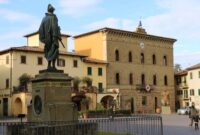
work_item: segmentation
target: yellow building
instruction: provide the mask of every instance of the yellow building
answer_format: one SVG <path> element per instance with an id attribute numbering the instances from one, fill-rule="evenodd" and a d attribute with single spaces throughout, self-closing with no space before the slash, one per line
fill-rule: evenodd
<path id="1" fill-rule="evenodd" d="M 175 74 L 176 82 L 176 92 L 177 108 L 185 107 L 187 106 L 191 106 L 193 101 L 195 103 L 195 107 L 200 110 L 200 83 L 199 85 L 200 77 L 200 64 L 196 64 L 181 71 Z"/>
<path id="2" fill-rule="evenodd" d="M 39 42 L 39 38 L 38 31 L 25 36 L 27 39 L 27 46 L 18 47 L 14 47 L 4 50 L 0 51 L 0 111 L 0 116 L 9 116 L 16 115 L 20 113 L 27 114 L 27 105 L 29 105 L 31 100 L 31 89 L 30 85 L 28 91 L 24 92 L 23 90 L 17 91 L 13 88 L 19 85 L 19 78 L 22 74 L 26 73 L 33 77 L 38 74 L 40 70 L 46 69 L 47 65 L 47 61 L 44 57 L 43 50 L 43 43 Z M 106 61 L 95 59 L 89 58 L 85 55 L 77 53 L 71 53 L 66 51 L 67 45 L 67 41 L 68 35 L 62 35 L 62 41 L 64 42 L 65 48 L 60 45 L 59 49 L 60 53 L 59 58 L 57 62 L 57 68 L 64 71 L 65 74 L 66 72 L 69 76 L 82 78 L 86 76 L 90 77 L 93 81 L 93 86 L 95 86 L 101 90 L 106 84 L 106 65 L 107 65 Z"/>
<path id="3" fill-rule="evenodd" d="M 157 107 L 161 107 L 161 101 L 163 98 L 163 93 L 168 93 L 169 98 L 170 102 L 169 104 L 173 112 L 175 109 L 175 95 L 174 82 L 173 59 L 173 45 L 176 40 L 175 39 L 151 35 L 146 33 L 145 29 L 142 28 L 141 21 L 135 32 L 131 31 L 127 31 L 118 29 L 108 28 L 104 28 L 74 36 L 75 42 L 75 52 L 87 55 L 92 58 L 108 61 L 108 65 L 106 71 L 106 85 L 104 93 L 108 89 L 115 89 L 119 90 L 121 100 L 120 107 L 123 109 L 129 109 L 133 112 L 141 112 L 154 113 Z"/>
<path id="4" fill-rule="evenodd" d="M 188 72 L 187 70 L 183 70 L 175 74 L 175 82 L 176 86 L 175 84 L 176 96 L 176 109 L 179 109 L 180 108 L 189 106 L 189 102 L 190 102 L 189 98 L 189 94 L 188 90 L 189 86 L 188 87 L 187 78 Z"/>

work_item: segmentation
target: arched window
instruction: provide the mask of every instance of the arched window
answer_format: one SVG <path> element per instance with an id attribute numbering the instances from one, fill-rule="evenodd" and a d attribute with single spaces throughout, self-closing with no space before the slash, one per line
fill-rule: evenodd
<path id="1" fill-rule="evenodd" d="M 163 56 L 163 63 L 166 67 L 167 65 L 167 56 L 165 56 L 167 55 Z"/>
<path id="2" fill-rule="evenodd" d="M 133 74 L 131 72 L 129 75 L 129 84 L 132 85 L 133 83 Z"/>
<path id="3" fill-rule="evenodd" d="M 153 75 L 153 85 L 157 85 L 157 79 L 156 75 Z"/>
<path id="4" fill-rule="evenodd" d="M 141 82 L 143 86 L 145 83 L 145 75 L 143 73 L 141 76 Z"/>
<path id="5" fill-rule="evenodd" d="M 115 60 L 118 61 L 119 61 L 119 51 L 117 50 L 115 50 Z"/>
<path id="6" fill-rule="evenodd" d="M 119 73 L 116 73 L 115 78 L 116 84 L 120 84 L 120 77 Z"/>
<path id="7" fill-rule="evenodd" d="M 168 84 L 168 80 L 166 74 L 164 77 L 164 85 L 167 86 Z"/>
<path id="8" fill-rule="evenodd" d="M 129 59 L 128 58 L 129 62 L 132 62 L 132 52 L 130 51 L 128 55 L 128 57 Z"/>
<path id="9" fill-rule="evenodd" d="M 154 53 L 152 56 L 152 64 L 154 64 L 155 66 L 156 62 L 156 57 Z"/>
<path id="10" fill-rule="evenodd" d="M 144 62 L 144 55 L 145 54 L 141 53 L 141 58 L 140 56 L 141 60 L 142 65 Z"/>

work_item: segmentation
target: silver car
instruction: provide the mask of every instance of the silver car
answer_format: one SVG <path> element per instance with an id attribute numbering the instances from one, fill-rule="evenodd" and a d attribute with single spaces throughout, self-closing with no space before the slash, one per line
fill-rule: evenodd
<path id="1" fill-rule="evenodd" d="M 184 107 L 182 108 L 181 108 L 177 110 L 177 114 L 182 115 L 188 115 L 190 110 L 190 108 L 188 107 Z"/>

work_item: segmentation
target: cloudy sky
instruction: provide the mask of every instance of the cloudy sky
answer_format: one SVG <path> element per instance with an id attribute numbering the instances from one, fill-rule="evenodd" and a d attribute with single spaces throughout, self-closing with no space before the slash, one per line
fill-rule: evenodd
<path id="1" fill-rule="evenodd" d="M 59 24 L 61 27 L 63 32 L 70 35 L 75 35 L 79 34 L 100 28 L 105 27 L 117 28 L 132 31 L 134 31 L 138 24 L 139 20 L 142 20 L 143 26 L 149 34 L 150 34 L 175 38 L 178 40 L 174 45 L 174 63 L 179 63 L 184 68 L 195 64 L 200 63 L 200 0 L 0 0 L 0 50 L 2 50 L 10 47 L 26 45 L 26 40 L 23 36 L 26 34 L 37 31 L 46 10 L 48 3 L 51 3 L 56 9 L 55 13 L 59 19 Z M 69 51 L 73 49 L 73 38 L 70 41 Z"/>

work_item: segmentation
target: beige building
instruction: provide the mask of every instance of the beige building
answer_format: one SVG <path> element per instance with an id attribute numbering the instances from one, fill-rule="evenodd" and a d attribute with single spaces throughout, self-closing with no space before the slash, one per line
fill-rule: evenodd
<path id="1" fill-rule="evenodd" d="M 13 88 L 19 85 L 19 78 L 22 74 L 26 73 L 33 77 L 40 72 L 38 70 L 46 69 L 47 65 L 47 61 L 44 57 L 43 50 L 43 44 L 39 41 L 39 37 L 37 32 L 24 36 L 27 38 L 27 46 L 18 47 L 14 47 L 4 50 L 0 51 L 0 116 L 9 116 L 16 115 L 22 113 L 27 114 L 27 105 L 29 105 L 31 100 L 31 89 L 30 85 L 28 91 L 16 90 Z M 57 62 L 57 68 L 64 71 L 65 74 L 66 72 L 69 76 L 82 78 L 86 76 L 90 77 L 93 81 L 93 86 L 96 86 L 100 90 L 106 86 L 106 67 L 107 63 L 103 60 L 93 59 L 81 54 L 77 53 L 71 53 L 66 51 L 67 45 L 67 41 L 68 35 L 62 35 L 62 40 L 64 43 L 65 49 L 61 44 L 59 49 L 60 53 L 59 58 Z"/>
<path id="2" fill-rule="evenodd" d="M 191 106 L 193 101 L 195 103 L 195 107 L 200 110 L 200 83 L 199 85 L 200 77 L 200 64 L 196 64 L 181 71 L 176 74 L 175 73 L 176 83 L 176 97 L 177 105 L 176 103 L 177 108 L 185 107 L 187 106 Z"/>
<path id="3" fill-rule="evenodd" d="M 78 53 L 89 56 L 91 58 L 93 58 L 107 61 L 108 65 L 106 71 L 106 84 L 104 88 L 104 93 L 108 89 L 115 89 L 119 90 L 121 100 L 120 107 L 123 109 L 129 109 L 133 112 L 139 112 L 154 113 L 157 107 L 161 107 L 161 102 L 163 95 L 164 91 L 170 94 L 166 96 L 169 96 L 171 110 L 174 111 L 175 109 L 175 91 L 174 87 L 173 54 L 173 45 L 176 40 L 175 39 L 151 35 L 146 33 L 142 27 L 141 22 L 135 32 L 109 28 L 104 28 L 74 36 L 75 42 L 75 52 Z"/>
<path id="4" fill-rule="evenodd" d="M 176 99 L 175 103 L 176 105 L 176 110 L 180 108 L 182 108 L 188 106 L 189 106 L 190 101 L 189 94 L 189 90 L 188 90 L 189 88 L 187 79 L 188 73 L 188 71 L 187 70 L 183 70 L 175 74 L 175 83 Z"/>

